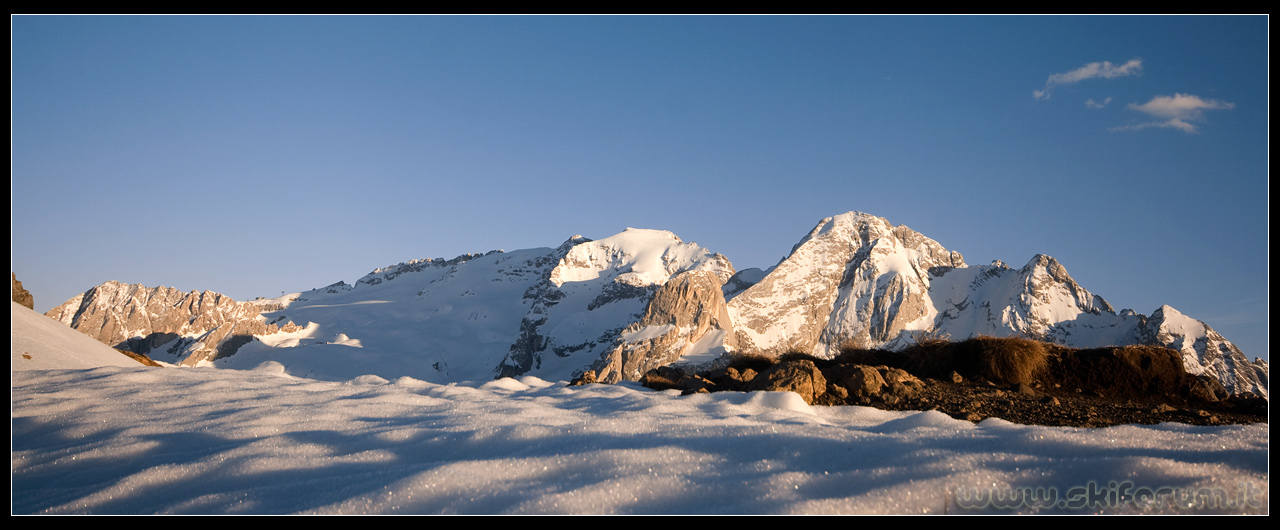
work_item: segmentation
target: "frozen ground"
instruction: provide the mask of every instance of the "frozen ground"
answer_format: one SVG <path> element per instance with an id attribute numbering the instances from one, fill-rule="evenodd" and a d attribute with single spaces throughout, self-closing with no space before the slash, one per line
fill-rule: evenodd
<path id="1" fill-rule="evenodd" d="M 685 397 L 627 385 L 572 387 L 533 378 L 452 385 L 365 376 L 338 383 L 290 377 L 269 362 L 252 371 L 206 368 L 101 367 L 57 370 L 30 363 L 35 358 L 94 357 L 47 336 L 61 332 L 39 327 L 15 306 L 13 315 L 12 450 L 12 513 L 155 513 L 232 514 L 334 513 L 491 514 L 581 514 L 1100 513 L 1268 513 L 1268 426 L 1198 427 L 1174 424 L 1096 429 L 1023 426 L 993 419 L 975 425 L 934 412 L 889 412 L 860 407 L 809 407 L 793 393 L 723 393 Z M 1031 488 L 1034 498 L 1005 498 L 1012 488 Z M 992 491 L 1013 509 L 989 503 Z"/>

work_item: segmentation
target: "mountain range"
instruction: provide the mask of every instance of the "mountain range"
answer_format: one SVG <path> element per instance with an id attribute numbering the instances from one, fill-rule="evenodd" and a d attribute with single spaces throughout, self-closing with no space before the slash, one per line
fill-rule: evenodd
<path id="1" fill-rule="evenodd" d="M 342 381 L 365 373 L 443 383 L 531 375 L 550 380 L 568 379 L 593 369 L 602 381 L 638 380 L 648 369 L 669 364 L 708 366 L 735 350 L 777 355 L 796 350 L 830 358 L 843 346 L 901 349 L 923 338 L 963 339 L 981 335 L 1028 337 L 1074 347 L 1141 344 L 1166 346 L 1180 352 L 1187 372 L 1215 377 L 1231 392 L 1267 395 L 1268 365 L 1261 359 L 1252 360 L 1207 325 L 1165 305 L 1146 315 L 1113 307 L 1075 282 L 1055 258 L 1038 254 L 1017 270 L 1001 263 L 966 265 L 962 255 L 911 229 L 863 212 L 851 212 L 821 220 L 774 268 L 735 270 L 729 259 L 663 230 L 631 229 L 597 241 L 575 236 L 555 247 L 415 260 L 375 270 L 351 284 L 341 281 L 317 290 L 239 302 L 210 291 L 185 293 L 169 288 L 106 282 L 49 311 L 47 315 L 112 346 L 178 365 L 250 368 L 274 362 L 293 375 Z"/>

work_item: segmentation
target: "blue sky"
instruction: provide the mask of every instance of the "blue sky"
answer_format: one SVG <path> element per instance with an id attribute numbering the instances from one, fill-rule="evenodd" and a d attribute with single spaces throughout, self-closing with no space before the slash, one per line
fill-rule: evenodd
<path id="1" fill-rule="evenodd" d="M 410 259 L 556 245 L 575 234 L 601 239 L 629 227 L 666 229 L 729 257 L 738 268 L 772 266 L 823 217 L 854 210 L 869 212 L 918 230 L 977 265 L 1000 259 L 1017 268 L 1040 252 L 1057 258 L 1080 284 L 1117 306 L 1148 314 L 1164 303 L 1208 323 L 1251 356 L 1267 357 L 1268 19 L 1263 16 L 1209 17 L 50 17 L 12 17 L 12 267 L 44 311 L 106 280 L 218 291 L 241 300 L 315 288 Z"/>

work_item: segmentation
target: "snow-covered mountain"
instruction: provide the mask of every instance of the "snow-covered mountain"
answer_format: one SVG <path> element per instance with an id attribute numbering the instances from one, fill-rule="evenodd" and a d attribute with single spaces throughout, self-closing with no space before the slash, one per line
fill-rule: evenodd
<path id="1" fill-rule="evenodd" d="M 1127 310 L 1118 314 L 1103 298 L 1079 286 L 1056 259 L 1038 254 L 1016 271 L 998 261 L 986 266 L 967 266 L 959 253 L 951 251 L 903 225 L 894 226 L 885 219 L 860 212 L 851 212 L 822 220 L 781 263 L 756 284 L 730 299 L 728 306 L 740 347 L 776 352 L 798 350 L 831 356 L 846 341 L 861 347 L 901 348 L 912 343 L 921 333 L 961 340 L 981 335 L 1029 337 L 1075 347 L 1142 344 L 1166 346 L 1182 352 L 1188 373 L 1215 375 L 1230 391 L 1267 395 L 1267 364 L 1263 361 L 1250 362 L 1240 350 L 1204 324 L 1163 305 L 1149 317 Z"/>
<path id="2" fill-rule="evenodd" d="M 1027 336 L 1078 347 L 1155 343 L 1181 351 L 1189 373 L 1214 375 L 1233 391 L 1266 395 L 1267 364 L 1253 361 L 1206 325 L 1164 305 L 1149 317 L 1127 310 L 1118 314 L 1106 301 L 1077 284 L 1054 258 L 1038 254 L 1019 270 L 998 262 L 984 266 L 966 266 L 961 255 L 910 229 L 866 213 L 851 212 L 820 221 L 774 269 L 736 271 L 728 259 L 665 231 L 632 229 L 595 242 L 576 235 L 557 247 L 417 260 L 376 270 L 352 284 L 342 283 L 274 299 L 235 302 L 215 293 L 187 293 L 107 282 L 51 311 L 49 315 L 104 342 L 181 363 L 250 368 L 272 360 L 299 376 L 338 380 L 366 374 L 446 382 L 528 375 L 550 380 L 567 379 L 593 368 L 605 381 L 636 380 L 649 368 L 672 363 L 705 364 L 731 350 L 777 353 L 798 350 L 830 357 L 842 346 L 904 348 L 922 334 L 962 339 L 978 335 Z"/>

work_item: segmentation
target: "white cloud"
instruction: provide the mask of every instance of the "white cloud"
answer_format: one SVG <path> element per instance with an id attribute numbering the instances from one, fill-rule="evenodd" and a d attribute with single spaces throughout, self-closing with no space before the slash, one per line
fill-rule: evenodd
<path id="1" fill-rule="evenodd" d="M 1210 99 L 1203 99 L 1194 95 L 1177 93 L 1173 96 L 1157 96 L 1148 102 L 1140 105 L 1131 103 L 1126 108 L 1139 111 L 1165 121 L 1156 121 L 1127 126 L 1112 128 L 1111 131 L 1138 130 L 1151 127 L 1176 128 L 1188 133 L 1195 133 L 1197 128 L 1190 122 L 1203 120 L 1203 114 L 1205 110 L 1228 110 L 1234 108 L 1234 104 Z"/>
<path id="2" fill-rule="evenodd" d="M 1034 99 L 1048 99 L 1050 89 L 1056 86 L 1070 84 L 1093 78 L 1101 78 L 1108 79 L 1141 74 L 1142 67 L 1140 58 L 1135 58 L 1119 66 L 1107 61 L 1090 63 L 1069 72 L 1053 74 L 1048 77 L 1043 90 L 1033 90 Z"/>
<path id="3" fill-rule="evenodd" d="M 1112 98 L 1109 97 L 1100 102 L 1098 102 L 1091 98 L 1085 101 L 1086 107 L 1093 109 L 1100 109 L 1105 107 L 1111 102 Z"/>
<path id="4" fill-rule="evenodd" d="M 1200 119 L 1203 110 L 1210 109 L 1232 109 L 1235 104 L 1213 100 L 1205 100 L 1194 95 L 1178 93 L 1173 96 L 1156 96 L 1150 101 L 1141 105 L 1131 104 L 1127 107 L 1158 117 L 1167 118 L 1194 119 Z"/>

